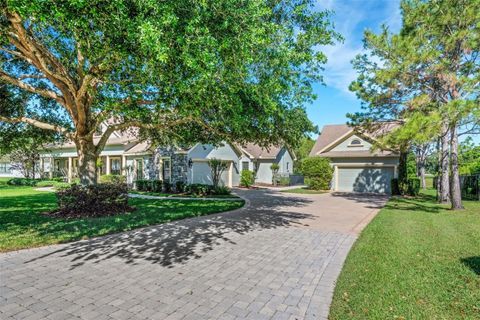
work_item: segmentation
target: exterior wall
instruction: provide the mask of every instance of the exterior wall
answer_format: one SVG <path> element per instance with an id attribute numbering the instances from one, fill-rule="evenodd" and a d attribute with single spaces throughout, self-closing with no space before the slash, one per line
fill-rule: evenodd
<path id="1" fill-rule="evenodd" d="M 238 186 L 240 179 L 241 161 L 238 154 L 235 151 L 230 145 L 225 143 L 224 145 L 215 147 L 214 145 L 206 144 L 198 144 L 188 152 L 188 158 L 192 160 L 192 167 L 188 169 L 188 177 L 187 179 L 188 183 L 193 183 L 212 184 L 210 167 L 208 165 L 208 160 L 214 158 L 232 162 L 231 168 L 232 172 L 232 186 Z M 229 175 L 230 165 L 222 175 L 222 183 L 228 186 L 229 180 Z M 242 159 L 248 159 L 247 157 Z"/>
<path id="2" fill-rule="evenodd" d="M 288 151 L 285 147 L 280 152 L 277 157 L 277 161 L 276 162 L 280 165 L 279 174 L 289 174 L 293 173 L 293 163 L 294 163 L 292 155 Z"/>
<path id="3" fill-rule="evenodd" d="M 17 177 L 23 177 L 23 176 L 19 170 L 14 170 L 16 169 L 11 168 L 12 165 L 13 164 L 6 160 L 0 160 L 0 165 L 2 169 L 2 171 L 0 171 L 0 177 L 12 177 L 10 178 Z M 4 172 L 3 169 L 4 165 L 5 167 L 7 172 Z"/>
<path id="4" fill-rule="evenodd" d="M 356 135 L 352 135 L 340 143 L 330 150 L 331 151 L 368 151 L 372 148 L 372 144 L 367 141 Z M 354 140 L 360 140 L 362 145 L 358 146 L 359 145 L 352 146 L 351 143 Z"/>
<path id="5" fill-rule="evenodd" d="M 273 176 L 272 171 L 270 167 L 274 162 L 274 160 L 258 160 L 257 163 L 258 169 L 256 173 L 255 182 L 257 183 L 272 184 L 273 180 Z"/>
<path id="6" fill-rule="evenodd" d="M 270 168 L 273 163 L 279 164 L 279 170 L 278 174 L 283 175 L 293 174 L 293 158 L 286 148 L 283 148 L 278 154 L 276 159 L 261 159 L 257 160 L 258 169 L 256 173 L 256 177 L 255 182 L 258 183 L 268 184 L 272 184 L 273 180 L 273 174 L 271 168 Z"/>
<path id="7" fill-rule="evenodd" d="M 142 159 L 143 163 L 143 179 L 153 179 L 152 172 L 154 172 L 154 161 L 152 155 L 131 155 L 126 157 L 126 161 L 125 172 L 127 179 L 127 184 L 131 184 L 140 178 L 136 175 L 137 168 L 137 164 L 136 159 Z"/>
<path id="8" fill-rule="evenodd" d="M 161 179 L 162 175 L 160 171 L 162 167 L 161 162 L 163 158 L 169 158 L 171 162 L 171 178 L 170 182 L 174 184 L 179 181 L 187 183 L 188 177 L 188 158 L 186 153 L 179 153 L 176 148 L 169 146 L 164 147 L 158 147 L 155 152 L 154 159 L 155 157 L 154 163 L 155 162 L 153 174 L 152 174 L 154 179 Z"/>

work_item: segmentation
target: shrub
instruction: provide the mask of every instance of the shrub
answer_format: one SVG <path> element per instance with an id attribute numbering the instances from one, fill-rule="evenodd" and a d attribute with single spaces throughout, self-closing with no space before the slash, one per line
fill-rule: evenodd
<path id="1" fill-rule="evenodd" d="M 207 195 L 211 194 L 214 188 L 213 186 L 204 184 L 191 184 L 186 186 L 186 192 L 189 194 L 201 196 Z"/>
<path id="2" fill-rule="evenodd" d="M 101 175 L 99 179 L 99 182 L 102 183 L 126 183 L 126 177 L 122 175 L 116 175 L 110 174 L 108 175 Z"/>
<path id="3" fill-rule="evenodd" d="M 88 186 L 74 185 L 56 192 L 57 201 L 59 209 L 53 215 L 72 218 L 83 217 L 96 217 L 116 214 L 131 211 L 132 209 L 128 204 L 128 190 L 126 184 L 116 183 L 105 183 L 101 184 Z"/>
<path id="4" fill-rule="evenodd" d="M 43 180 L 38 182 L 37 182 L 36 186 L 39 187 L 53 187 L 56 183 L 60 183 L 59 182 L 51 180 Z"/>
<path id="5" fill-rule="evenodd" d="M 215 188 L 214 187 L 212 194 L 217 195 L 230 195 L 231 193 L 231 192 L 229 188 L 225 186 L 219 186 Z"/>
<path id="6" fill-rule="evenodd" d="M 330 188 L 330 183 L 332 179 L 333 175 L 333 169 L 329 159 L 320 157 L 309 157 L 302 160 L 301 165 L 301 171 L 305 178 L 305 182 L 309 189 L 318 190 L 326 190 Z"/>
<path id="7" fill-rule="evenodd" d="M 149 180 L 148 183 L 150 184 L 150 188 L 149 189 L 154 192 L 162 192 L 164 184 L 162 180 Z"/>
<path id="8" fill-rule="evenodd" d="M 175 186 L 175 191 L 178 193 L 183 193 L 187 190 L 184 189 L 186 189 L 186 185 L 184 181 L 176 181 Z"/>
<path id="9" fill-rule="evenodd" d="M 401 193 L 400 194 L 399 182 L 398 178 L 395 178 L 391 180 L 391 191 L 392 195 L 400 195 Z"/>
<path id="10" fill-rule="evenodd" d="M 54 178 L 50 179 L 52 181 L 61 182 L 65 182 L 65 178 L 63 177 L 52 177 Z"/>
<path id="11" fill-rule="evenodd" d="M 408 187 L 407 188 L 408 195 L 413 196 L 417 196 L 420 192 L 421 183 L 420 178 L 416 177 L 414 178 L 409 178 L 407 182 Z"/>
<path id="12" fill-rule="evenodd" d="M 172 192 L 172 188 L 173 184 L 170 182 L 164 181 L 163 184 L 163 191 L 167 193 L 168 193 Z"/>
<path id="13" fill-rule="evenodd" d="M 308 189 L 317 190 L 329 190 L 330 188 L 330 181 L 328 181 L 325 179 L 317 177 L 314 177 L 310 178 L 305 178 L 305 184 L 307 185 Z"/>
<path id="14" fill-rule="evenodd" d="M 16 186 L 36 186 L 37 184 L 40 180 L 35 179 L 23 178 L 13 178 L 7 181 L 8 186 L 9 185 Z"/>
<path id="15" fill-rule="evenodd" d="M 396 178 L 391 180 L 391 189 L 392 195 L 403 195 L 416 196 L 420 193 L 421 183 L 420 178 L 416 177 L 411 177 L 406 180 L 406 181 L 402 183 Z"/>
<path id="16" fill-rule="evenodd" d="M 251 187 L 254 183 L 254 179 L 255 180 L 253 172 L 248 170 L 243 170 L 241 173 L 240 181 L 240 185 L 247 188 Z"/>
<path id="17" fill-rule="evenodd" d="M 284 186 L 288 186 L 290 183 L 290 178 L 288 177 L 279 177 L 278 181 L 278 185 Z"/>
<path id="18" fill-rule="evenodd" d="M 135 181 L 136 189 L 139 191 L 149 191 L 150 187 L 151 188 L 150 184 L 148 180 L 143 180 L 143 179 L 141 180 L 137 180 Z"/>

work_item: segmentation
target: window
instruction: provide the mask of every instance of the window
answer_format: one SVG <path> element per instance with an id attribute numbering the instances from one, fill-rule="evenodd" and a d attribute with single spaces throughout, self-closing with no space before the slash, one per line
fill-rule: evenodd
<path id="1" fill-rule="evenodd" d="M 122 174 L 121 173 L 121 159 L 119 158 L 111 158 L 110 161 L 110 168 L 111 174 L 118 175 Z"/>
<path id="2" fill-rule="evenodd" d="M 358 139 L 354 139 L 350 142 L 350 146 L 361 146 L 362 144 L 362 142 Z"/>
<path id="3" fill-rule="evenodd" d="M 171 162 L 170 158 L 164 158 L 163 161 L 163 181 L 171 182 Z"/>
<path id="4" fill-rule="evenodd" d="M 286 169 L 288 173 L 289 170 L 289 162 L 286 162 Z"/>
<path id="5" fill-rule="evenodd" d="M 143 169 L 143 159 L 136 159 L 136 179 L 139 180 L 144 178 Z"/>
<path id="6" fill-rule="evenodd" d="M 7 173 L 11 173 L 11 170 L 10 165 L 11 164 L 7 163 L 2 162 L 1 164 L 0 162 L 0 173 L 6 174 Z"/>
<path id="7" fill-rule="evenodd" d="M 247 161 L 242 161 L 242 171 L 249 170 L 249 162 Z"/>

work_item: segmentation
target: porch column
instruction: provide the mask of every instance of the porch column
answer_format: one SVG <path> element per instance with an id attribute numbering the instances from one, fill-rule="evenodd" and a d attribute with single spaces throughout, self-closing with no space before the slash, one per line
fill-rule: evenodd
<path id="1" fill-rule="evenodd" d="M 68 182 L 70 183 L 72 180 L 73 164 L 73 159 L 72 157 L 68 157 Z"/>
<path id="2" fill-rule="evenodd" d="M 122 175 L 127 175 L 126 160 L 126 156 L 124 155 L 122 155 L 121 160 L 121 169 Z"/>
<path id="3" fill-rule="evenodd" d="M 230 162 L 228 174 L 228 187 L 231 188 L 232 188 L 233 184 L 233 162 Z"/>
<path id="4" fill-rule="evenodd" d="M 49 161 L 50 159 L 49 164 L 49 179 L 52 179 L 53 177 L 54 164 L 54 160 L 52 156 L 51 158 L 50 156 Z"/>
<path id="5" fill-rule="evenodd" d="M 108 176 L 111 172 L 110 161 L 110 157 L 108 154 L 106 157 L 106 173 Z"/>

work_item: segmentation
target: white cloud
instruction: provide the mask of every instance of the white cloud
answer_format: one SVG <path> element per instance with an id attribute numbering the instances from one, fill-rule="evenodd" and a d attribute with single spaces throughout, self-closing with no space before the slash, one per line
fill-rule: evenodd
<path id="1" fill-rule="evenodd" d="M 337 89 L 349 97 L 355 98 L 354 94 L 349 91 L 348 87 L 352 81 L 356 79 L 357 75 L 351 64 L 352 59 L 357 55 L 363 52 L 363 27 L 377 27 L 381 24 L 384 23 L 390 26 L 392 31 L 398 30 L 401 24 L 401 19 L 398 1 L 380 1 L 376 0 L 370 1 L 360 1 L 330 0 L 326 1 L 318 0 L 316 7 L 320 10 L 333 10 L 335 13 L 332 20 L 334 22 L 336 31 L 340 33 L 345 39 L 343 43 L 332 46 L 326 46 L 318 48 L 327 55 L 328 61 L 325 67 L 324 79 L 327 86 Z"/>

